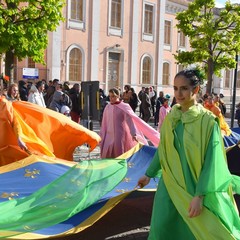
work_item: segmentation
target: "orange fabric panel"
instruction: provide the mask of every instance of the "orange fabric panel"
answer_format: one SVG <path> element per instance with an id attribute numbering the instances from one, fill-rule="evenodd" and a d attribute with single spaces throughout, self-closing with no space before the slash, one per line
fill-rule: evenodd
<path id="1" fill-rule="evenodd" d="M 19 116 L 28 127 L 22 128 L 24 136 L 23 141 L 24 139 L 28 146 L 31 139 L 28 139 L 29 133 L 29 127 L 33 130 L 37 137 L 47 146 L 49 150 L 53 152 L 56 157 L 68 160 L 73 160 L 73 152 L 76 147 L 81 145 L 85 143 L 89 144 L 92 151 L 100 141 L 100 136 L 96 133 L 74 122 L 69 118 L 59 113 L 49 109 L 31 103 L 25 102 L 17 101 L 13 103 L 14 110 L 18 113 Z M 31 148 L 35 149 L 35 145 Z"/>
<path id="2" fill-rule="evenodd" d="M 10 102 L 5 99 L 5 97 L 0 97 L 0 166 L 25 158 L 28 154 L 19 148 L 17 140 L 18 134 L 26 144 L 29 150 L 33 153 L 56 157 L 67 160 L 73 160 L 73 152 L 76 147 L 85 143 L 90 145 L 92 151 L 100 141 L 100 137 L 97 133 L 93 132 L 74 122 L 69 118 L 64 115 L 31 103 L 19 101 L 14 102 Z"/>

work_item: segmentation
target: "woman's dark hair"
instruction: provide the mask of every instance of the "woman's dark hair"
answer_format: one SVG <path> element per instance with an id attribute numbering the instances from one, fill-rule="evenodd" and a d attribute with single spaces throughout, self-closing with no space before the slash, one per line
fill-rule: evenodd
<path id="1" fill-rule="evenodd" d="M 36 83 L 36 87 L 37 89 L 43 85 L 44 85 L 43 81 L 39 81 Z"/>
<path id="2" fill-rule="evenodd" d="M 186 69 L 184 70 L 183 70 L 176 74 L 175 78 L 179 76 L 183 76 L 190 81 L 190 85 L 194 87 L 199 86 L 202 84 L 203 84 L 204 75 L 203 74 L 199 69 Z"/>
<path id="3" fill-rule="evenodd" d="M 130 90 L 131 86 L 130 85 L 126 85 L 125 84 L 124 89 L 126 88 L 128 92 Z"/>

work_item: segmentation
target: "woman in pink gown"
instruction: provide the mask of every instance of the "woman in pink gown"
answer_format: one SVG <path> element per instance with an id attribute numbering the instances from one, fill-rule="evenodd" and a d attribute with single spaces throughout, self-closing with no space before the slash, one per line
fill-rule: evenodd
<path id="1" fill-rule="evenodd" d="M 163 104 L 160 109 L 159 114 L 159 120 L 158 127 L 158 131 L 160 131 L 162 124 L 167 114 L 170 112 L 171 108 L 169 105 L 169 98 L 165 97 L 163 99 Z"/>
<path id="2" fill-rule="evenodd" d="M 147 145 L 150 140 L 155 147 L 159 144 L 159 134 L 156 130 L 151 127 L 136 115 L 133 111 L 129 104 L 120 101 L 120 95 L 118 89 L 113 88 L 109 90 L 110 103 L 105 107 L 103 115 L 102 123 L 100 131 L 101 143 L 100 141 L 101 153 L 101 158 L 115 158 L 119 156 L 129 150 L 133 147 L 139 142 L 143 144 Z"/>

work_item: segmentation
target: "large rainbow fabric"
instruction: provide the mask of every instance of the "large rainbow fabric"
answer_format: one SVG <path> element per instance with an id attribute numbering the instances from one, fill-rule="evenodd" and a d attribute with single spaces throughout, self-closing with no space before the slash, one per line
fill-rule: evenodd
<path id="1" fill-rule="evenodd" d="M 143 175 L 153 156 L 156 150 L 155 147 L 138 145 L 117 159 L 106 159 L 82 161 L 78 163 L 62 160 L 54 157 L 33 155 L 19 161 L 0 167 L 0 238 L 21 239 L 35 239 L 54 238 L 80 232 L 93 224 L 108 212 L 123 199 L 134 191 L 140 191 L 135 189 L 139 176 Z M 156 182 L 153 179 L 144 191 L 154 191 L 156 188 Z"/>

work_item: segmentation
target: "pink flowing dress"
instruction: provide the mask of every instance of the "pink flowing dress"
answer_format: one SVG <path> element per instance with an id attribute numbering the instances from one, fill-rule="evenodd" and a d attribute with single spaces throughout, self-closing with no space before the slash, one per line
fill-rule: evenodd
<path id="1" fill-rule="evenodd" d="M 152 140 L 153 145 L 157 146 L 159 142 L 159 133 L 143 121 L 132 111 L 131 107 L 127 103 L 119 102 L 115 104 L 109 104 L 105 107 L 102 122 L 100 133 L 101 140 L 100 144 L 101 152 L 101 158 L 114 158 L 119 156 L 134 147 L 138 142 L 133 140 L 133 136 L 137 136 L 138 141 L 143 144 L 148 144 L 148 140 L 143 136 L 146 136 L 151 142 Z"/>

